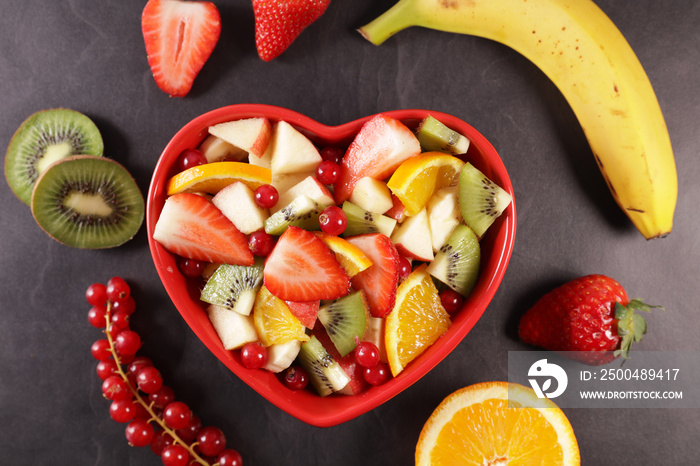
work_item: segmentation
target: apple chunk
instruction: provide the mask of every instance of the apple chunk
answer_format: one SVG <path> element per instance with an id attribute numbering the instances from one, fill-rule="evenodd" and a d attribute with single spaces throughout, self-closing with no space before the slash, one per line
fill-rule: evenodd
<path id="1" fill-rule="evenodd" d="M 223 345 L 226 350 L 230 350 L 237 349 L 250 342 L 258 341 L 258 337 L 253 322 L 253 317 L 244 315 L 221 306 L 211 304 L 207 308 L 207 314 Z"/>
<path id="2" fill-rule="evenodd" d="M 357 183 L 349 199 L 349 201 L 357 205 L 370 212 L 383 214 L 393 207 L 392 194 L 385 182 L 369 177 L 363 177 Z"/>
<path id="3" fill-rule="evenodd" d="M 248 152 L 233 145 L 214 135 L 209 135 L 200 145 L 199 149 L 205 157 L 209 163 L 224 161 L 242 161 L 248 157 Z"/>
<path id="4" fill-rule="evenodd" d="M 324 208 L 335 204 L 333 196 L 327 187 L 321 183 L 313 176 L 308 176 L 301 181 L 285 191 L 281 191 L 279 197 L 277 204 L 271 210 L 273 213 L 287 206 L 301 195 L 305 195 L 315 201 L 319 206 L 321 210 Z"/>
<path id="5" fill-rule="evenodd" d="M 414 216 L 408 217 L 394 232 L 391 237 L 399 254 L 411 259 L 428 262 L 434 259 L 432 244 L 427 212 L 425 208 Z"/>
<path id="6" fill-rule="evenodd" d="M 254 193 L 247 185 L 237 180 L 220 191 L 212 198 L 212 202 L 243 234 L 247 235 L 253 232 L 264 228 L 265 221 L 269 216 L 267 209 L 260 208 L 256 203 L 254 197 Z"/>
<path id="7" fill-rule="evenodd" d="M 272 126 L 269 120 L 263 117 L 252 118 L 230 121 L 211 126 L 208 130 L 210 134 L 216 136 L 230 144 L 251 154 L 251 156 L 262 157 L 266 150 L 272 135 Z"/>
<path id="8" fill-rule="evenodd" d="M 458 201 L 458 194 L 457 187 L 447 187 L 439 190 L 431 197 L 426 206 L 431 237 L 433 251 L 436 252 L 444 245 L 452 232 L 462 219 Z"/>
<path id="9" fill-rule="evenodd" d="M 309 139 L 290 124 L 284 121 L 279 121 L 275 126 L 272 140 L 270 166 L 273 177 L 280 174 L 301 173 L 314 171 L 322 159 L 318 150 L 313 143 Z"/>

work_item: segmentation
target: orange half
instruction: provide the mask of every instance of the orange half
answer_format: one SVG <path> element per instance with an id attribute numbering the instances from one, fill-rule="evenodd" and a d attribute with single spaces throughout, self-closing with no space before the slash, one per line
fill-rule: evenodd
<path id="1" fill-rule="evenodd" d="M 241 181 L 253 190 L 262 185 L 271 183 L 271 173 L 270 169 L 242 162 L 224 161 L 204 164 L 187 169 L 170 178 L 167 184 L 166 192 L 168 196 L 183 192 L 215 194 L 225 187 L 236 181 Z"/>
<path id="2" fill-rule="evenodd" d="M 266 287 L 262 286 L 257 294 L 252 313 L 253 313 L 254 326 L 263 345 L 267 347 L 276 344 L 288 343 L 293 340 L 308 341 L 309 337 L 305 332 L 305 328 L 298 319 L 294 316 L 285 302 L 270 293 Z"/>
<path id="3" fill-rule="evenodd" d="M 314 232 L 335 255 L 341 266 L 350 278 L 372 265 L 371 259 L 356 246 L 341 237 L 331 235 L 321 232 Z"/>
<path id="4" fill-rule="evenodd" d="M 577 441 L 570 423 L 564 413 L 550 399 L 538 399 L 531 388 L 505 382 L 486 382 L 465 387 L 446 397 L 430 416 L 423 428 L 416 447 L 415 466 L 442 465 L 503 465 L 514 466 L 537 465 L 560 466 L 580 465 L 580 456 Z"/>

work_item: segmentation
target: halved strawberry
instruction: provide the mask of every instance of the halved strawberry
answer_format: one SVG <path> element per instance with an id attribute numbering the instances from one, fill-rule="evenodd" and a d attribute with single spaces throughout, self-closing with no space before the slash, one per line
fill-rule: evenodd
<path id="1" fill-rule="evenodd" d="M 171 96 L 182 97 L 188 94 L 196 77 L 216 46 L 220 35 L 221 23 L 219 11 L 212 2 L 169 0 L 149 0 L 142 13 L 142 29 L 149 65 L 158 87 Z"/>
<path id="2" fill-rule="evenodd" d="M 228 218 L 205 197 L 190 193 L 179 193 L 171 196 L 166 200 L 154 230 L 153 238 L 170 252 L 180 256 L 210 262 L 249 266 L 254 264 L 254 257 L 248 246 L 247 238 L 235 226 Z"/>
<path id="3" fill-rule="evenodd" d="M 306 328 L 313 329 L 315 325 L 320 307 L 320 300 L 315 300 L 317 301 L 304 302 L 285 301 L 291 312 Z"/>
<path id="4" fill-rule="evenodd" d="M 357 182 L 364 177 L 369 177 L 380 180 L 387 178 L 403 161 L 420 153 L 421 149 L 419 141 L 412 131 L 399 121 L 384 114 L 378 114 L 364 124 L 350 145 L 341 162 L 338 179 L 334 186 L 335 201 L 339 205 L 349 198 Z"/>
<path id="5" fill-rule="evenodd" d="M 304 29 L 321 17 L 330 3 L 330 0 L 287 0 L 283 1 L 273 0 L 252 0 L 255 20 L 255 40 L 258 53 L 262 60 L 269 61 L 277 57 L 288 48 Z"/>
<path id="6" fill-rule="evenodd" d="M 345 238 L 349 242 L 357 247 L 368 256 L 372 263 L 370 267 L 356 274 L 351 280 L 353 288 L 364 291 L 368 301 L 371 314 L 375 317 L 386 317 L 392 310 L 395 303 L 399 274 L 399 255 L 394 244 L 389 237 L 380 233 L 371 233 Z"/>
<path id="7" fill-rule="evenodd" d="M 274 248 L 266 260 L 264 270 L 264 284 L 272 294 L 285 301 L 306 302 L 328 299 L 336 299 L 347 294 L 350 287 L 349 279 L 332 251 L 313 233 L 291 225 L 279 238 Z"/>

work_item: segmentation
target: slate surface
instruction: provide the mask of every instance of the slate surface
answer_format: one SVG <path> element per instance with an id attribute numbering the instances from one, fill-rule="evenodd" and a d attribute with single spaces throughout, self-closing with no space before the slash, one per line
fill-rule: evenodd
<path id="1" fill-rule="evenodd" d="M 700 197 L 698 157 L 700 108 L 700 6 L 696 1 L 604 0 L 597 2 L 623 32 L 644 65 L 662 106 L 675 151 L 680 190 L 673 234 L 647 243 L 618 210 L 604 183 L 572 111 L 552 83 L 533 65 L 509 48 L 482 39 L 415 28 L 401 32 L 379 48 L 368 43 L 354 30 L 392 6 L 392 0 L 333 2 L 323 18 L 303 33 L 283 57 L 264 64 L 254 52 L 252 7 L 245 1 L 217 1 L 224 25 L 220 42 L 186 99 L 170 98 L 155 87 L 147 63 L 140 28 L 141 1 L 100 1 L 4 0 L 0 26 L 0 146 L 6 147 L 17 126 L 35 110 L 63 106 L 78 110 L 93 118 L 105 137 L 105 154 L 127 165 L 145 194 L 159 153 L 179 127 L 203 112 L 232 103 L 264 103 L 288 107 L 331 126 L 369 114 L 397 108 L 430 108 L 453 114 L 472 124 L 493 143 L 511 173 L 518 207 L 518 229 L 514 253 L 501 287 L 481 320 L 458 348 L 427 376 L 382 407 L 342 425 L 325 429 L 308 426 L 269 404 L 225 368 L 198 340 L 175 310 L 157 276 L 149 254 L 145 228 L 127 246 L 105 251 L 72 250 L 48 238 L 35 224 L 28 208 L 16 199 L 5 182 L 0 183 L 1 286 L 0 365 L 0 462 L 7 464 L 156 465 L 161 463 L 149 450 L 127 447 L 121 426 L 110 419 L 88 348 L 100 333 L 88 325 L 83 292 L 89 284 L 118 274 L 130 280 L 139 307 L 132 323 L 146 341 L 141 353 L 152 357 L 180 398 L 188 402 L 205 423 L 220 427 L 248 465 L 309 464 L 328 465 L 411 464 L 414 446 L 424 421 L 446 394 L 478 381 L 506 379 L 508 350 L 527 350 L 514 335 L 518 318 L 542 293 L 568 279 L 588 273 L 605 273 L 618 279 L 632 295 L 665 305 L 668 311 L 649 316 L 650 333 L 642 344 L 646 350 L 697 350 L 697 280 L 700 275 L 697 204 Z M 584 465 L 690 465 L 700 456 L 700 414 L 699 410 L 649 409 L 566 409 L 578 438 Z"/>

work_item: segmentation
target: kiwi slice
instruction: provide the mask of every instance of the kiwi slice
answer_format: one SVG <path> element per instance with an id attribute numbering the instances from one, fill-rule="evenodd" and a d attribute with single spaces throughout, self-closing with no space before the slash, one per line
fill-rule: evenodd
<path id="1" fill-rule="evenodd" d="M 221 264 L 208 280 L 201 293 L 200 299 L 205 302 L 227 308 L 243 315 L 249 315 L 253 307 L 257 292 L 263 281 L 263 261 L 259 257 L 253 266 L 245 266 L 226 264 Z"/>
<path id="2" fill-rule="evenodd" d="M 363 337 L 366 329 L 369 316 L 369 307 L 363 291 L 357 291 L 320 307 L 318 314 L 318 318 L 326 330 L 332 342 L 340 355 L 344 357 L 352 351 Z"/>
<path id="3" fill-rule="evenodd" d="M 465 297 L 470 294 L 476 283 L 479 274 L 481 250 L 477 236 L 469 227 L 463 224 L 458 224 L 444 245 L 439 250 L 432 261 L 426 269 L 429 274 Z"/>
<path id="4" fill-rule="evenodd" d="M 97 249 L 116 247 L 131 239 L 138 231 L 143 221 L 145 208 L 142 194 L 133 178 L 123 166 L 111 159 L 86 155 L 77 155 L 62 159 L 48 167 L 36 182 L 31 200 L 32 213 L 39 226 L 52 237 L 62 243 L 76 248 Z"/>
<path id="5" fill-rule="evenodd" d="M 264 226 L 265 232 L 271 235 L 280 235 L 290 226 L 297 226 L 306 230 L 320 230 L 318 218 L 322 209 L 317 202 L 305 195 L 301 195 L 293 200 L 292 202 L 266 219 Z"/>
<path id="6" fill-rule="evenodd" d="M 318 339 L 312 335 L 309 340 L 303 343 L 298 356 L 299 362 L 308 372 L 310 381 L 320 396 L 326 396 L 342 389 L 350 382 L 350 378 L 335 359 L 331 356 Z"/>
<path id="7" fill-rule="evenodd" d="M 452 155 L 466 154 L 470 144 L 469 139 L 457 132 L 451 129 L 435 118 L 430 115 L 421 121 L 417 129 L 417 137 L 424 151 L 436 151 L 448 153 Z"/>
<path id="8" fill-rule="evenodd" d="M 512 201 L 512 196 L 471 164 L 467 162 L 461 171 L 458 184 L 459 196 L 459 204 L 462 216 L 465 222 L 480 239 L 491 225 L 502 213 Z"/>
<path id="9" fill-rule="evenodd" d="M 5 161 L 5 176 L 12 191 L 25 204 L 30 205 L 33 187 L 40 175 L 53 163 L 71 155 L 86 155 L 103 156 L 103 141 L 100 133 L 93 121 L 83 114 L 71 109 L 59 108 L 39 111 L 28 117 L 15 132 L 8 146 Z"/>
<path id="10" fill-rule="evenodd" d="M 342 209 L 346 215 L 347 219 L 347 226 L 342 236 L 348 237 L 361 234 L 378 232 L 390 237 L 397 223 L 395 219 L 379 214 L 367 211 L 359 206 L 349 201 L 345 201 L 342 206 Z"/>

